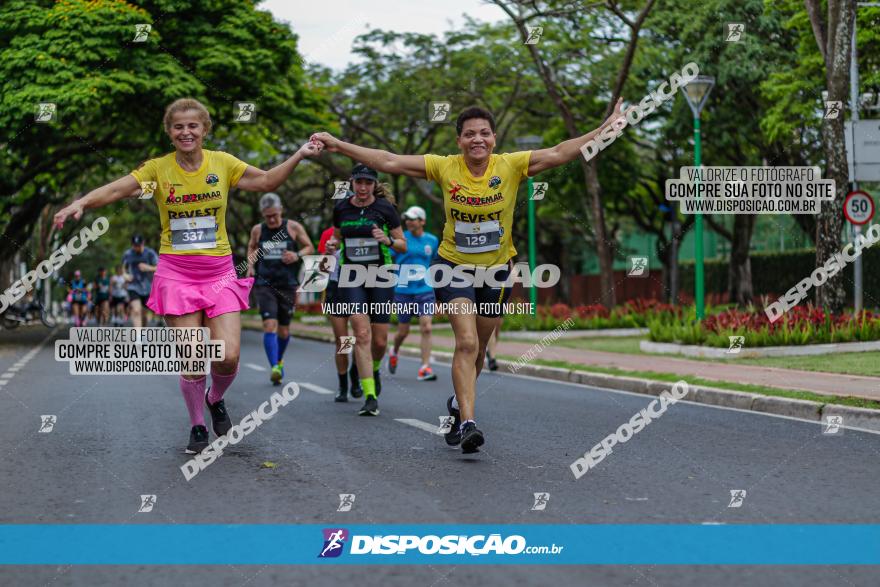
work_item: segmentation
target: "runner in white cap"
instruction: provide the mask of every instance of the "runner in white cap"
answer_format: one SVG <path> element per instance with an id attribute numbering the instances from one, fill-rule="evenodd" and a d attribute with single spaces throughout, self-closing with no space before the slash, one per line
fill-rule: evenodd
<path id="1" fill-rule="evenodd" d="M 398 363 L 398 351 L 409 333 L 412 315 L 418 316 L 421 337 L 420 344 L 422 363 L 417 376 L 418 381 L 428 381 L 437 379 L 430 366 L 432 319 L 435 299 L 433 287 L 427 283 L 425 277 L 430 266 L 435 261 L 439 244 L 438 238 L 432 234 L 425 232 L 426 213 L 424 209 L 418 206 L 410 206 L 402 216 L 408 229 L 403 233 L 407 243 L 407 250 L 403 253 L 394 252 L 394 262 L 401 266 L 395 291 L 395 303 L 399 309 L 397 316 L 399 324 L 389 356 L 388 368 L 393 375 L 396 371 Z"/>

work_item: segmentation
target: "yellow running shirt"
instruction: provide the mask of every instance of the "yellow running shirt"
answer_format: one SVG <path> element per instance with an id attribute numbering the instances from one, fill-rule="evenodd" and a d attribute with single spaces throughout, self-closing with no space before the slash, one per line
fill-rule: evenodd
<path id="1" fill-rule="evenodd" d="M 203 150 L 203 163 L 196 172 L 188 172 L 181 168 L 176 161 L 174 152 L 144 162 L 130 174 L 141 184 L 144 198 L 152 190 L 152 197 L 159 210 L 162 229 L 160 254 L 225 256 L 232 254 L 225 225 L 225 216 L 229 189 L 237 184 L 247 168 L 247 164 L 229 154 L 217 151 Z"/>
<path id="2" fill-rule="evenodd" d="M 445 221 L 442 240 L 438 250 L 438 255 L 454 263 L 487 266 L 504 264 L 517 253 L 512 241 L 513 212 L 515 207 L 517 191 L 521 181 L 526 178 L 531 150 L 516 153 L 492 154 L 485 175 L 475 179 L 468 169 L 461 154 L 446 156 L 424 155 L 427 179 L 437 182 L 440 186 L 444 199 Z"/>

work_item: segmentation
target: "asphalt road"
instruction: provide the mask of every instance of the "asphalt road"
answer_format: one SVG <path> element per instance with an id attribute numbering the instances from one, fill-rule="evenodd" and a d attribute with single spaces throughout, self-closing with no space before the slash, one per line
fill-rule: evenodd
<path id="1" fill-rule="evenodd" d="M 70 376 L 65 363 L 54 362 L 51 340 L 25 363 L 21 363 L 49 331 L 37 327 L 0 333 L 0 405 L 4 425 L 0 428 L 1 520 L 3 524 L 178 524 L 251 524 L 522 523 L 561 524 L 655 523 L 720 524 L 880 523 L 880 435 L 850 430 L 825 436 L 819 424 L 685 403 L 677 404 L 577 481 L 568 465 L 650 402 L 648 397 L 504 374 L 484 373 L 478 383 L 477 421 L 488 439 L 482 453 L 464 456 L 434 432 L 452 387 L 449 365 L 437 365 L 438 382 L 416 382 L 417 361 L 403 357 L 397 375 L 384 374 L 379 418 L 357 417 L 360 402 L 334 403 L 330 394 L 337 384 L 330 344 L 292 340 L 285 360 L 288 379 L 305 384 L 298 398 L 189 482 L 181 474 L 190 423 L 174 376 Z M 482 566 L 259 567 L 230 566 L 0 567 L 0 585 L 165 585 L 196 581 L 212 585 L 339 584 L 425 585 L 744 585 L 877 585 L 880 569 L 870 567 Z M 244 332 L 241 373 L 225 399 L 234 422 L 251 411 L 278 389 L 270 385 L 259 332 Z M 340 492 L 357 495 L 351 512 L 337 512 Z M 153 512 L 137 513 L 142 493 L 157 495 Z M 235 536 L 205 536 L 221 549 L 235 549 Z M 535 491 L 551 494 L 545 511 L 531 511 Z M 732 489 L 748 491 L 741 508 L 728 508 Z M 58 417 L 52 433 L 38 433 L 44 413 Z"/>

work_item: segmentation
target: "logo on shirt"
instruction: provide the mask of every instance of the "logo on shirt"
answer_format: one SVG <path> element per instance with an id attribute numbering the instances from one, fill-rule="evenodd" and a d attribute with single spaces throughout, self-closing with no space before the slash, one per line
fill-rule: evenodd
<path id="1" fill-rule="evenodd" d="M 219 182 L 219 179 L 217 175 L 212 173 L 209 173 L 206 177 L 206 183 L 213 186 Z"/>
<path id="2" fill-rule="evenodd" d="M 221 191 L 215 191 L 195 194 L 197 193 L 179 195 L 175 195 L 173 188 L 166 200 L 165 205 L 171 205 L 193 203 L 198 203 L 206 201 L 221 199 L 223 198 Z"/>
<path id="3" fill-rule="evenodd" d="M 494 188 L 498 187 L 501 183 L 502 181 L 500 177 L 498 176 L 495 176 L 491 177 L 488 184 L 490 188 Z"/>
<path id="4" fill-rule="evenodd" d="M 450 183 L 452 184 L 452 188 L 450 189 L 450 193 L 453 198 L 454 199 L 462 188 L 457 182 L 453 181 Z"/>
<path id="5" fill-rule="evenodd" d="M 432 247 L 429 245 L 425 245 L 424 248 L 424 255 L 430 257 L 432 254 Z"/>
<path id="6" fill-rule="evenodd" d="M 476 196 L 454 195 L 451 196 L 450 201 L 456 203 L 469 206 L 485 206 L 495 204 L 499 202 L 503 202 L 504 198 L 503 193 L 498 193 L 483 197 Z"/>

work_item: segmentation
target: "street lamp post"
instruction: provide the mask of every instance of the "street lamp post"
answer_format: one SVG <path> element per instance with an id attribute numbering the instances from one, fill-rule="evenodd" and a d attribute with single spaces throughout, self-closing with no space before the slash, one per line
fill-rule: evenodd
<path id="1" fill-rule="evenodd" d="M 681 89 L 693 113 L 694 135 L 694 155 L 695 167 L 699 168 L 701 164 L 701 139 L 700 116 L 709 94 L 715 82 L 715 77 L 699 75 Z M 703 219 L 702 214 L 698 212 L 695 217 L 695 298 L 697 319 L 703 319 L 705 315 L 705 295 L 704 272 L 703 243 Z"/>
<path id="2" fill-rule="evenodd" d="M 531 275 L 534 275 L 536 264 L 535 203 L 533 199 L 534 189 L 533 177 L 527 177 L 527 186 L 528 197 L 527 206 L 528 230 L 528 261 Z M 515 142 L 520 149 L 525 150 L 534 150 L 541 147 L 542 141 L 542 137 L 534 135 L 529 135 L 516 138 Z M 537 305 L 537 289 L 533 283 L 529 290 L 529 295 L 534 315 Z"/>

